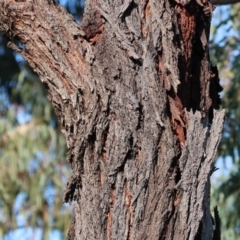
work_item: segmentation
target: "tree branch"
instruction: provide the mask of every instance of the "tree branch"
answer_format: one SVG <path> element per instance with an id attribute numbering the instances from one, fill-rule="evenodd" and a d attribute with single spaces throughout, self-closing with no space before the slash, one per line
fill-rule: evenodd
<path id="1" fill-rule="evenodd" d="M 215 5 L 221 5 L 234 4 L 240 2 L 240 0 L 211 0 L 211 3 Z"/>
<path id="2" fill-rule="evenodd" d="M 87 40 L 86 34 L 78 23 L 75 22 L 73 16 L 68 13 L 63 7 L 50 0 L 26 0 L 22 1 L 6 0 L 0 0 L 0 31 L 4 32 L 9 39 L 8 46 L 19 53 L 24 57 L 46 86 L 48 90 L 49 97 L 62 124 L 67 133 L 74 122 L 76 111 L 76 102 L 81 100 L 84 96 L 91 94 L 90 82 L 86 81 L 85 77 L 90 70 L 89 63 L 93 58 L 91 43 Z M 83 105 L 77 110 L 82 111 Z M 16 45 L 16 40 L 21 43 Z"/>
<path id="3" fill-rule="evenodd" d="M 80 41 L 81 35 L 84 35 L 79 26 L 74 20 L 72 16 L 66 12 L 64 8 L 56 4 L 52 1 L 41 0 L 35 1 L 8 1 L 0 0 L 0 31 L 3 31 L 9 38 L 8 46 L 22 55 L 29 63 L 36 73 L 37 72 L 43 82 L 47 85 L 50 92 L 56 95 L 51 98 L 70 96 L 73 91 L 73 79 L 77 79 L 81 75 L 83 64 Z M 15 40 L 20 41 L 22 45 L 18 46 Z M 78 65 L 74 64 L 77 59 Z M 74 69 L 77 65 L 79 69 Z"/>

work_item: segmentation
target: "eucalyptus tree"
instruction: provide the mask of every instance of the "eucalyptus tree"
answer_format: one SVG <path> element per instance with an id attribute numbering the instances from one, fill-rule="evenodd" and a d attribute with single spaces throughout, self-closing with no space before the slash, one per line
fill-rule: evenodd
<path id="1" fill-rule="evenodd" d="M 0 28 L 9 38 L 8 46 L 22 55 L 41 79 L 45 86 L 60 123 L 65 136 L 68 150 L 68 160 L 72 168 L 72 175 L 67 184 L 64 196 L 64 202 L 74 202 L 74 215 L 68 239 L 219 239 L 219 230 L 211 219 L 209 203 L 210 176 L 214 169 L 214 163 L 223 125 L 224 111 L 218 111 L 220 101 L 219 94 L 220 88 L 217 68 L 210 63 L 208 45 L 210 24 L 213 7 L 209 1 L 181 0 L 172 1 L 168 0 L 104 1 L 86 0 L 84 16 L 80 25 L 60 6 L 53 1 L 40 0 L 36 1 L 26 1 L 0 0 Z M 14 39 L 19 39 L 20 45 L 14 44 Z"/>

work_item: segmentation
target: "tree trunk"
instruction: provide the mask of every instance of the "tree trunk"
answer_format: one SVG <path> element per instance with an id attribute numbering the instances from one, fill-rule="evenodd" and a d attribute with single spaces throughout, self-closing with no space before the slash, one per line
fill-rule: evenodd
<path id="1" fill-rule="evenodd" d="M 20 1 L 8 0 L 0 0 L 0 30 L 4 31 L 10 39 L 9 46 L 20 53 L 38 74 L 48 90 L 50 99 L 55 109 L 65 135 L 68 149 L 68 159 L 73 170 L 72 177 L 67 185 L 64 200 L 66 202 L 74 201 L 74 217 L 69 234 L 69 239 L 161 240 L 173 239 L 178 240 L 206 240 L 214 238 L 209 199 L 210 179 L 223 125 L 224 111 L 216 111 L 219 107 L 219 82 L 217 69 L 210 64 L 208 49 L 208 39 L 211 14 L 206 16 L 208 10 L 212 7 L 208 1 L 182 0 L 127 0 L 123 1 L 87 0 L 83 21 L 80 25 L 61 7 L 51 0 L 24 0 Z M 12 42 L 13 38 L 17 38 L 22 44 L 20 49 Z"/>

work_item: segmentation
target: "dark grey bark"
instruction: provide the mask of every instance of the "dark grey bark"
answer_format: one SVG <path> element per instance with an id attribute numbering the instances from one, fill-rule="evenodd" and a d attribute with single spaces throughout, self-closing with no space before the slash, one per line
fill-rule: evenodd
<path id="1" fill-rule="evenodd" d="M 4 31 L 10 39 L 9 46 L 20 53 L 39 75 L 49 92 L 49 97 L 62 124 L 62 130 L 65 135 L 68 149 L 68 157 L 73 173 L 66 189 L 64 202 L 74 201 L 74 218 L 69 234 L 69 239 L 124 239 L 128 240 L 183 239 L 213 239 L 213 224 L 211 219 L 209 202 L 210 178 L 222 130 L 224 113 L 217 111 L 220 102 L 218 94 L 220 89 L 217 69 L 210 64 L 208 52 L 208 40 L 210 19 L 205 10 L 211 6 L 209 2 L 198 3 L 194 0 L 127 0 L 123 1 L 87 0 L 83 21 L 79 26 L 64 9 L 50 0 L 27 1 L 0 0 L 0 30 Z M 10 41 L 16 36 L 25 46 L 22 50 Z"/>
<path id="2" fill-rule="evenodd" d="M 240 1 L 240 0 L 211 0 L 211 3 L 217 5 L 223 5 L 232 4 L 239 3 Z"/>

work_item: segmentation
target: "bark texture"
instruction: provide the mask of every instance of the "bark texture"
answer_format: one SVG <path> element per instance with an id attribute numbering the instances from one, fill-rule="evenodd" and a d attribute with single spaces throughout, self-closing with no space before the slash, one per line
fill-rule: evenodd
<path id="1" fill-rule="evenodd" d="M 161 239 L 188 240 L 207 240 L 213 238 L 213 225 L 210 214 L 209 205 L 210 175 L 212 171 L 222 130 L 224 113 L 216 111 L 220 103 L 218 93 L 220 89 L 217 69 L 209 62 L 208 43 L 210 17 L 205 8 L 211 8 L 209 1 L 181 0 L 118 0 L 114 1 L 98 0 L 87 0 L 83 21 L 80 25 L 61 7 L 50 0 L 0 0 L 0 29 L 6 33 L 10 40 L 9 45 L 24 57 L 38 74 L 48 89 L 50 99 L 62 124 L 62 130 L 66 137 L 68 156 L 73 172 L 65 191 L 64 202 L 74 201 L 74 218 L 69 234 L 69 239 L 157 240 Z M 12 38 L 17 38 L 23 45 L 22 49 L 13 44 Z"/>

